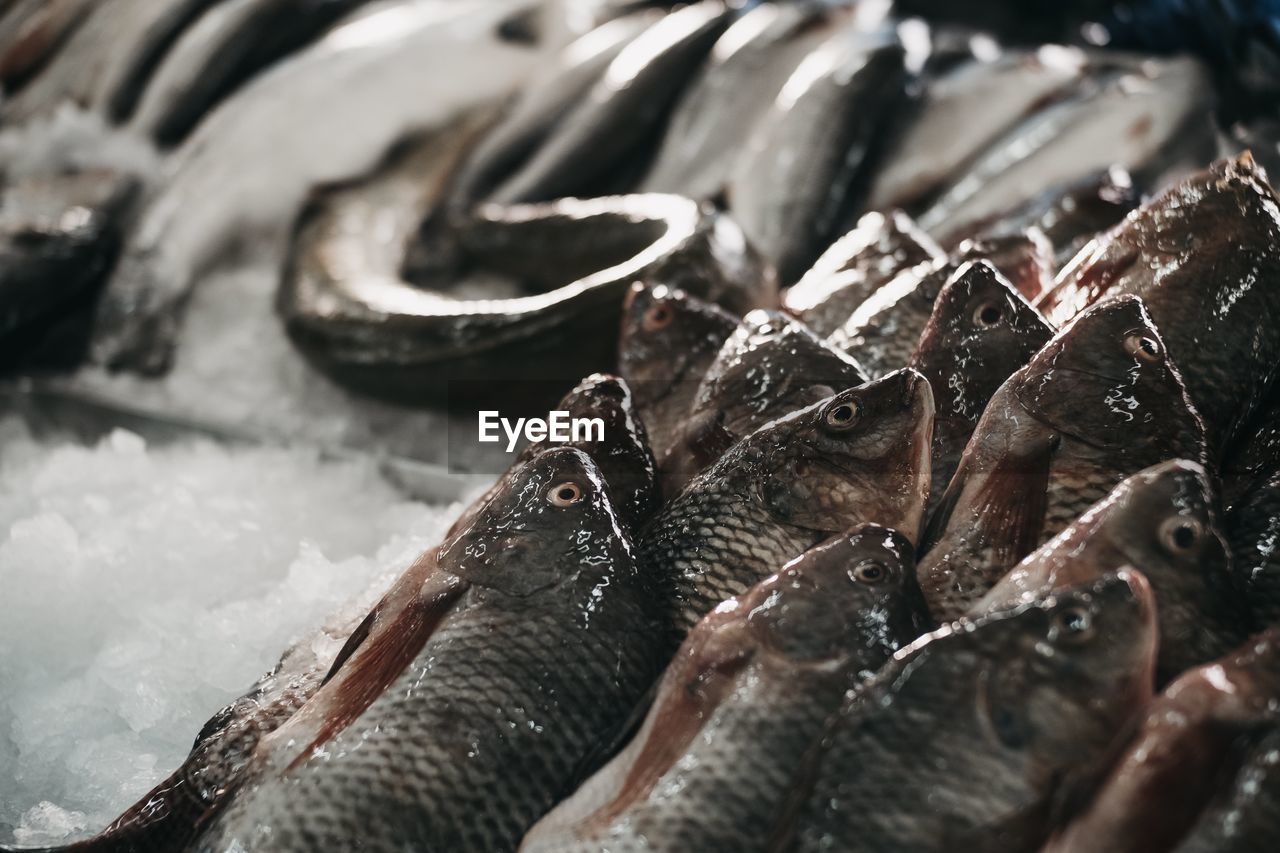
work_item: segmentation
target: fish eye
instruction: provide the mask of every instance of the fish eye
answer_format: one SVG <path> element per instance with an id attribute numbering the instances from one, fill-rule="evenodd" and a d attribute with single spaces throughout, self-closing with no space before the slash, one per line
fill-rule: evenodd
<path id="1" fill-rule="evenodd" d="M 642 320 L 642 325 L 644 329 L 651 332 L 661 330 L 670 324 L 674 317 L 674 313 L 668 305 L 660 303 L 651 306 L 644 314 Z"/>
<path id="2" fill-rule="evenodd" d="M 1068 606 L 1054 613 L 1052 625 L 1052 639 L 1074 644 L 1084 642 L 1091 638 L 1094 632 L 1092 615 L 1087 608 L 1080 606 Z"/>
<path id="3" fill-rule="evenodd" d="M 1154 338 L 1135 332 L 1128 335 L 1124 342 L 1124 349 L 1130 356 L 1147 363 L 1153 363 L 1159 361 L 1161 357 L 1161 346 Z"/>
<path id="4" fill-rule="evenodd" d="M 568 507 L 580 501 L 584 492 L 576 482 L 566 481 L 551 488 L 547 494 L 547 501 L 556 507 Z"/>
<path id="5" fill-rule="evenodd" d="M 1167 551 L 1173 554 L 1183 554 L 1191 552 L 1200 541 L 1203 531 L 1202 525 L 1196 519 L 1178 516 L 1167 519 L 1162 523 L 1159 532 L 1159 538 L 1162 545 Z"/>
<path id="6" fill-rule="evenodd" d="M 888 574 L 886 567 L 879 563 L 875 562 L 865 562 L 856 567 L 852 573 L 853 578 L 858 582 L 871 585 L 878 584 L 887 578 Z"/>
<path id="7" fill-rule="evenodd" d="M 974 325 L 984 328 L 990 328 L 1000 323 L 1004 316 L 1003 307 L 994 301 L 987 301 L 978 305 L 973 312 L 972 318 Z"/>
<path id="8" fill-rule="evenodd" d="M 830 408 L 823 417 L 828 427 L 837 430 L 849 429 L 856 424 L 861 413 L 858 404 L 853 402 L 844 402 Z"/>

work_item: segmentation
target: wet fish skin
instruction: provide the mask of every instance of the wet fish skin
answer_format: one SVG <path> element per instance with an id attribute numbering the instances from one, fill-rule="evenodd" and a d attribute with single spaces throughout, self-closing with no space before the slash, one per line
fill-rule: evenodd
<path id="1" fill-rule="evenodd" d="M 947 626 L 904 649 L 878 675 L 854 690 L 830 726 L 800 794 L 808 794 L 797 814 L 794 849 L 875 853 L 967 850 L 1032 851 L 1048 833 L 1051 817 L 1066 793 L 1105 758 L 1115 737 L 1151 697 L 1150 671 L 1157 641 L 1150 590 L 1138 573 L 1125 571 L 1092 587 L 992 617 Z"/>
<path id="2" fill-rule="evenodd" d="M 905 96 L 906 76 L 903 45 L 851 29 L 837 33 L 809 55 L 791 75 L 769 112 L 761 119 L 736 161 L 727 192 L 729 209 L 754 245 L 776 266 L 780 284 L 795 283 L 834 238 L 868 162 L 881 125 L 890 112 Z"/>
<path id="3" fill-rule="evenodd" d="M 0 81 L 9 97 L 45 65 L 82 21 L 90 4 L 88 0 L 28 0 L 6 10 L 0 18 Z"/>
<path id="4" fill-rule="evenodd" d="M 941 260 L 943 251 L 901 210 L 892 210 L 886 213 L 870 212 L 861 217 L 855 227 L 831 245 L 797 283 L 785 291 L 783 306 L 801 319 L 820 335 L 829 335 L 836 331 L 863 302 L 901 271 L 927 261 Z"/>
<path id="5" fill-rule="evenodd" d="M 1030 360 L 1053 335 L 1053 329 L 990 262 L 982 260 L 963 263 L 945 284 L 934 302 L 933 311 L 908 364 L 928 378 L 935 397 L 935 418 L 931 467 L 930 509 L 937 504 L 956 469 L 961 456 L 986 405 L 1004 381 Z"/>
<path id="6" fill-rule="evenodd" d="M 1046 845 L 1044 853 L 1135 853 L 1150 851 L 1237 851 L 1269 849 L 1279 817 L 1274 750 L 1280 722 L 1276 709 L 1280 693 L 1280 630 L 1273 629 L 1255 637 L 1222 659 L 1185 673 L 1157 696 L 1088 807 Z M 1251 792 L 1241 791 L 1242 774 L 1262 774 L 1259 788 Z M 1224 832 L 1223 819 L 1232 814 L 1239 820 L 1234 832 Z M 1257 748 L 1272 743 L 1268 751 Z"/>
<path id="7" fill-rule="evenodd" d="M 1107 497 L 1010 571 L 973 609 L 973 614 L 989 613 L 1093 582 L 1126 566 L 1139 569 L 1150 583 L 1156 600 L 1160 643 L 1156 672 L 1157 684 L 1164 684 L 1185 671 L 1226 654 L 1245 640 L 1251 620 L 1245 601 L 1231 572 L 1229 553 L 1217 507 L 1217 496 L 1206 470 L 1199 463 L 1177 460 L 1159 464 L 1125 479 Z"/>
<path id="8" fill-rule="evenodd" d="M 899 533 L 874 525 L 863 525 L 814 547 L 741 595 L 728 600 L 698 623 L 666 671 L 645 721 L 626 750 L 535 826 L 522 844 L 523 853 L 545 851 L 762 851 L 805 755 L 849 685 L 870 674 L 923 630 L 927 615 L 914 579 L 912 546 Z"/>
<path id="9" fill-rule="evenodd" d="M 1162 194 L 1085 248 L 1062 273 L 1043 307 L 1051 319 L 1067 316 L 1107 295 L 1127 293 L 1141 295 L 1168 340 L 1174 358 L 1184 370 L 1191 395 L 1204 416 L 1217 452 L 1262 399 L 1280 353 L 1280 282 L 1280 201 L 1248 154 L 1234 160 L 1219 161 Z"/>
<path id="10" fill-rule="evenodd" d="M 988 261 L 1005 276 L 1026 301 L 1033 302 L 1051 287 L 1054 267 L 1053 245 L 1039 229 L 1034 227 L 1018 233 L 993 234 L 962 241 L 953 252 L 962 257 L 982 258 Z"/>
<path id="11" fill-rule="evenodd" d="M 294 718 L 258 747 L 259 781 L 240 790 L 195 849 L 207 851 L 238 843 L 247 851 L 328 849 L 478 851 L 513 849 L 529 825 L 552 805 L 590 750 L 620 724 L 658 670 L 659 613 L 636 569 L 633 554 L 594 463 L 577 449 L 557 448 L 541 454 L 439 552 L 438 566 L 424 585 L 428 619 L 436 625 L 424 647 L 401 677 L 339 731 L 345 704 L 353 699 L 340 673 Z"/>
<path id="12" fill-rule="evenodd" d="M 737 443 L 664 507 L 639 536 L 639 559 L 645 575 L 668 578 L 675 589 L 677 643 L 700 618 L 727 597 L 739 594 L 787 561 L 831 535 L 861 523 L 877 523 L 899 530 L 912 542 L 917 538 L 928 484 L 933 402 L 927 380 L 906 368 L 771 422 Z"/>
<path id="13" fill-rule="evenodd" d="M 1280 625 L 1280 473 L 1275 473 L 1245 493 L 1238 504 L 1227 515 L 1227 535 L 1231 545 L 1234 570 L 1239 581 L 1244 586 L 1254 622 L 1261 626 Z"/>
<path id="14" fill-rule="evenodd" d="M 631 386 L 656 457 L 661 458 L 667 453 L 691 407 L 703 377 L 723 344 L 738 326 L 738 318 L 712 302 L 705 301 L 669 285 L 634 282 L 624 302 L 618 360 L 619 372 Z"/>
<path id="15" fill-rule="evenodd" d="M 979 421 L 939 507 L 929 519 L 925 552 L 919 563 L 920 581 L 935 618 L 941 622 L 961 616 L 1019 561 L 1063 529 L 1129 475 L 1172 458 L 1206 463 L 1205 429 L 1160 334 L 1138 297 L 1128 296 L 1106 300 L 1078 316 L 996 391 Z"/>

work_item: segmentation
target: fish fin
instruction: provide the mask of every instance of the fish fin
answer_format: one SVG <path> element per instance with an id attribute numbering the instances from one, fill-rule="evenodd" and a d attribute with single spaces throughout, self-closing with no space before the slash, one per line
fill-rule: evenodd
<path id="1" fill-rule="evenodd" d="M 921 538 L 919 553 L 923 556 L 940 540 L 960 499 L 970 466 L 967 453 L 962 459 L 938 502 L 927 519 Z"/>
<path id="2" fill-rule="evenodd" d="M 1046 446 L 1042 452 L 1027 456 L 1005 457 L 987 476 L 977 492 L 973 503 L 976 531 L 986 545 L 993 561 L 1010 567 L 1032 552 L 1039 543 L 1047 509 L 1050 466 L 1052 451 Z"/>
<path id="3" fill-rule="evenodd" d="M 381 610 L 381 602 L 368 613 L 351 634 L 335 657 L 333 663 L 321 682 L 321 687 L 329 683 L 339 669 L 356 651 L 368 638 Z"/>

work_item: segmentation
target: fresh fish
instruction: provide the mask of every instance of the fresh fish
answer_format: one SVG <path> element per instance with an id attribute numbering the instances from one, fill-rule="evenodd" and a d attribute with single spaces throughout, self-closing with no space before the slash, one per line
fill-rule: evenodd
<path id="1" fill-rule="evenodd" d="M 772 287 L 732 221 L 679 196 L 641 195 L 481 208 L 459 234 L 461 255 L 471 271 L 487 273 L 514 284 L 515 295 L 497 299 L 487 294 L 469 300 L 448 281 L 421 286 L 404 281 L 397 272 L 403 244 L 384 222 L 368 220 L 369 195 L 349 188 L 324 201 L 303 220 L 276 305 L 293 340 L 321 368 L 364 392 L 412 400 L 443 389 L 443 381 L 562 380 L 612 364 L 618 341 L 611 334 L 627 290 L 634 281 L 663 282 L 743 311 L 773 299 Z M 421 185 L 406 181 L 394 166 L 388 176 L 374 184 L 373 196 L 419 192 Z M 410 196 L 399 221 L 406 236 L 415 230 L 422 199 Z"/>
<path id="2" fill-rule="evenodd" d="M 93 298 L 109 271 L 123 238 L 124 219 L 136 195 L 137 181 L 130 176 L 103 168 L 59 175 L 32 175 L 10 179 L 0 195 L 0 369 L 10 370 L 16 365 L 72 366 L 83 356 Z"/>
<path id="3" fill-rule="evenodd" d="M 864 215 L 853 229 L 830 246 L 796 284 L 786 291 L 783 302 L 785 308 L 800 318 L 820 335 L 829 335 L 836 331 L 863 302 L 900 272 L 923 262 L 942 259 L 944 253 L 905 213 L 895 210 L 887 213 L 872 212 Z"/>
<path id="4" fill-rule="evenodd" d="M 876 676 L 852 692 L 840 714 L 833 719 L 800 794 L 808 793 L 795 825 L 795 850 L 882 853 L 970 850 L 1031 851 L 1047 835 L 1052 818 L 1067 794 L 1105 759 L 1115 737 L 1151 697 L 1151 669 L 1156 647 L 1155 609 L 1148 586 L 1138 573 L 1125 571 L 1086 590 L 1066 594 L 1002 614 L 942 628 L 904 650 Z"/>
<path id="5" fill-rule="evenodd" d="M 876 174 L 868 198 L 868 208 L 881 210 L 912 205 L 925 199 L 954 177 L 965 165 L 995 145 L 1012 127 L 1049 103 L 1065 97 L 1081 80 L 1088 62 L 1080 50 L 1049 45 L 1034 51 L 1006 51 L 989 60 L 975 59 L 929 81 L 918 116 L 907 127 Z"/>
<path id="6" fill-rule="evenodd" d="M 1042 305 L 1052 319 L 1064 317 L 1105 296 L 1126 293 L 1142 296 L 1169 343 L 1171 354 L 1185 373 L 1191 397 L 1204 416 L 1218 451 L 1262 399 L 1280 357 L 1280 201 L 1248 154 L 1233 161 L 1223 161 L 1173 187 L 1085 248 L 1059 277 L 1058 284 Z"/>
<path id="7" fill-rule="evenodd" d="M 396 681 L 370 696 L 363 663 L 394 651 L 395 635 L 376 649 L 363 643 L 302 710 L 257 746 L 253 780 L 245 782 L 194 849 L 298 851 L 321 849 L 490 851 L 512 849 L 532 823 L 552 806 L 594 748 L 620 725 L 660 668 L 660 608 L 640 573 L 597 468 L 581 450 L 556 447 L 527 463 L 504 491 L 440 549 L 436 566 L 417 592 L 418 617 L 427 627 L 428 641 Z"/>
<path id="8" fill-rule="evenodd" d="M 21 0 L 5 12 L 0 21 L 0 81 L 7 96 L 16 91 L 58 50 L 69 35 L 83 20 L 85 12 L 91 7 L 91 0 Z"/>
<path id="9" fill-rule="evenodd" d="M 1216 496 L 1205 471 L 1199 463 L 1177 460 L 1155 466 L 1126 479 L 1105 498 L 1012 570 L 975 606 L 973 613 L 995 612 L 1070 588 L 1090 585 L 1105 575 L 1126 567 L 1139 569 L 1151 583 L 1157 606 L 1160 646 L 1156 671 L 1158 683 L 1164 683 L 1188 669 L 1221 656 L 1244 640 L 1251 619 L 1230 570 L 1229 553 L 1215 506 Z"/>
<path id="10" fill-rule="evenodd" d="M 702 379 L 724 342 L 738 326 L 737 318 L 718 306 L 663 284 L 649 285 L 638 282 L 632 285 L 624 304 L 618 358 L 619 372 L 630 384 L 656 456 L 665 457 L 688 415 Z"/>
<path id="11" fill-rule="evenodd" d="M 585 195 L 593 180 L 610 176 L 657 127 L 688 78 L 729 23 L 732 12 L 719 0 L 700 0 L 666 15 L 623 49 L 610 64 L 603 77 L 559 123 L 529 160 L 487 197 L 489 201 L 503 204 L 550 200 L 564 196 Z"/>
<path id="12" fill-rule="evenodd" d="M 1003 274 L 1025 300 L 1033 302 L 1051 287 L 1055 266 L 1053 246 L 1043 233 L 1034 227 L 1022 232 L 986 235 L 980 238 L 963 240 L 953 252 L 961 257 L 981 258 L 988 261 Z"/>
<path id="13" fill-rule="evenodd" d="M 877 523 L 900 531 L 913 542 L 918 535 L 929 478 L 928 454 L 934 407 L 928 384 L 915 370 L 901 370 L 776 420 L 741 440 L 669 502 L 639 537 L 639 560 L 646 575 L 669 579 L 674 585 L 678 639 L 725 598 L 742 593 L 787 561 L 826 538 L 861 523 Z"/>
<path id="14" fill-rule="evenodd" d="M 642 184 L 643 191 L 676 193 L 699 199 L 718 199 L 727 187 L 736 152 L 801 60 L 824 39 L 838 22 L 839 12 L 804 2 L 791 4 L 761 3 L 741 16 L 721 36 L 712 49 L 710 57 L 676 105 L 653 164 Z"/>
<path id="15" fill-rule="evenodd" d="M 521 846 L 523 853 L 586 851 L 762 851 L 804 755 L 851 683 L 874 672 L 889 656 L 918 636 L 923 627 L 923 602 L 915 585 L 911 545 L 893 530 L 866 524 L 816 546 L 740 596 L 727 600 L 698 623 L 666 671 L 645 721 L 624 751 L 535 826 Z"/>
<path id="16" fill-rule="evenodd" d="M 273 63 L 308 44 L 338 20 L 371 0 L 222 0 L 184 32 L 153 73 L 132 120 L 132 127 L 166 147 L 181 141 L 205 114 L 252 76 Z"/>
<path id="17" fill-rule="evenodd" d="M 703 379 L 679 438 L 660 460 L 665 493 L 675 494 L 695 475 L 715 461 L 729 446 L 769 421 L 829 397 L 839 389 L 857 386 L 867 381 L 866 371 L 851 357 L 831 347 L 801 323 L 780 312 L 759 310 L 749 313 L 724 344 Z"/>
<path id="18" fill-rule="evenodd" d="M 1280 630 L 1271 629 L 1220 660 L 1188 672 L 1167 687 L 1146 712 L 1138 728 L 1086 809 L 1045 847 L 1045 853 L 1147 853 L 1151 851 L 1214 851 L 1220 853 L 1267 850 L 1273 845 L 1280 822 L 1280 804 L 1276 760 L 1280 753 Z"/>
<path id="19" fill-rule="evenodd" d="M 769 111 L 761 118 L 735 162 L 727 193 L 729 208 L 755 246 L 776 266 L 781 284 L 793 284 L 833 240 L 869 161 L 869 154 L 889 113 L 905 96 L 904 48 L 898 41 L 845 28 L 809 54 L 786 81 Z"/>
<path id="20" fill-rule="evenodd" d="M 96 362 L 157 373 L 168 366 L 182 310 L 200 273 L 226 255 L 229 247 L 250 234 L 272 260 L 281 261 L 290 227 L 312 188 L 371 171 L 389 147 L 412 131 L 436 131 L 510 93 L 536 66 L 543 50 L 500 38 L 494 31 L 515 13 L 530 8 L 533 0 L 496 0 L 482 4 L 423 0 L 380 6 L 335 29 L 316 44 L 244 87 L 236 97 L 223 102 L 168 159 L 164 183 L 147 202 L 101 303 L 95 329 L 93 353 Z M 297 152 L 298 156 L 277 157 L 279 151 Z"/>
<path id="21" fill-rule="evenodd" d="M 1009 376 L 1028 362 L 1053 335 L 1053 329 L 987 260 L 962 264 L 934 300 L 933 312 L 908 363 L 929 380 L 935 398 L 935 418 L 932 447 L 930 510 L 939 501 L 984 410 L 993 395 Z"/>
<path id="22" fill-rule="evenodd" d="M 1205 430 L 1161 337 L 1138 297 L 1124 296 L 1098 304 L 1064 327 L 1026 366 L 1012 375 L 989 401 L 925 535 L 927 547 L 919 567 L 921 585 L 936 620 L 943 622 L 961 616 L 1021 559 L 1063 529 L 1129 475 L 1170 458 L 1205 462 Z"/>
<path id="23" fill-rule="evenodd" d="M 1023 203 L 1049 189 L 1075 182 L 1116 164 L 1137 175 L 1157 176 L 1175 163 L 1202 162 L 1215 153 L 1211 81 L 1206 69 L 1196 60 L 1184 57 L 1130 62 L 1121 61 L 1113 68 L 1100 67 L 1072 98 L 1040 111 L 991 146 L 944 190 L 932 207 L 917 218 L 922 228 L 934 235 L 944 230 L 953 234 Z"/>

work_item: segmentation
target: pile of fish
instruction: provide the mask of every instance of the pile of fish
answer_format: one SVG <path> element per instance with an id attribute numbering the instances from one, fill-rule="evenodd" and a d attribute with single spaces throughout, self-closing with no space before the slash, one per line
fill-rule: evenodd
<path id="1" fill-rule="evenodd" d="M 1063 45 L 1004 46 L 938 11 L 920 20 L 883 4 L 725 3 L 703 0 L 667 11 L 597 3 L 588 31 L 535 62 L 511 60 L 475 93 L 433 106 L 451 120 L 404 136 L 364 175 L 334 175 L 330 160 L 286 165 L 311 192 L 289 229 L 277 305 L 286 332 L 319 368 L 362 392 L 421 402 L 433 380 L 482 379 L 518 395 L 520 381 L 587 374 L 553 408 L 605 423 L 603 441 L 535 442 L 386 593 L 332 660 L 317 660 L 306 638 L 249 692 L 208 721 L 183 766 L 77 851 L 885 851 L 1164 852 L 1273 850 L 1280 836 L 1280 204 L 1259 157 L 1229 147 L 1240 135 L 1223 125 L 1223 72 L 1195 59 Z M 95 15 L 64 36 L 86 4 L 50 2 L 22 11 L 24 50 L 0 50 L 0 78 L 24 82 L 0 111 L 15 122 L 56 84 L 117 119 L 130 113 L 166 144 L 196 126 L 158 186 L 82 171 L 56 177 L 82 215 L 47 213 L 45 186 L 7 185 L 3 215 L 40 219 L 42 239 L 15 233 L 0 260 L 1 342 L 25 366 L 77 330 L 86 357 L 120 368 L 164 370 L 200 272 L 230 241 L 245 184 L 232 185 L 211 219 L 182 206 L 214 186 L 217 151 L 305 71 L 382 38 L 368 21 L 433 4 L 397 2 L 357 18 L 239 90 L 237 81 L 315 35 L 249 39 L 215 78 L 198 74 L 200 52 L 158 46 L 192 40 L 208 55 L 264 28 L 238 19 L 216 34 L 207 14 L 359 4 L 149 3 L 156 54 L 148 67 L 107 65 L 89 78 L 50 76 Z M 529 4 L 497 0 L 471 12 L 441 11 L 398 45 L 397 63 L 430 43 L 456 58 L 527 53 L 554 38 L 520 14 Z"/>

